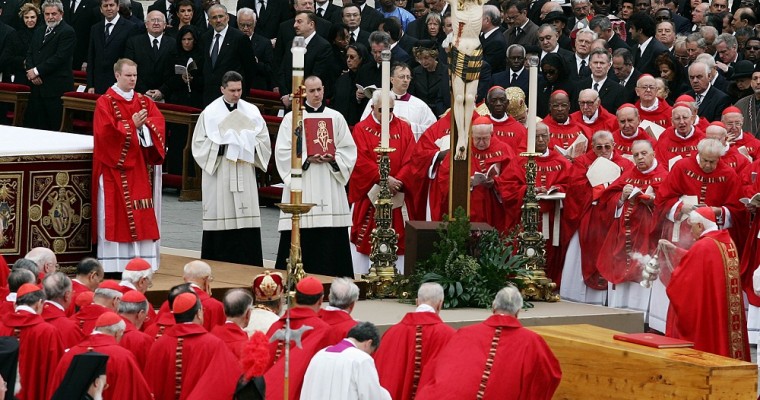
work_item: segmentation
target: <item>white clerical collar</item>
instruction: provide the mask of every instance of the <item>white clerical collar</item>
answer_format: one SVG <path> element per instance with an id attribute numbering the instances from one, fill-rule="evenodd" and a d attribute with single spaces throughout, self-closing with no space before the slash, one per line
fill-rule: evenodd
<path id="1" fill-rule="evenodd" d="M 620 132 L 621 137 L 625 138 L 626 139 L 631 139 L 635 138 L 638 134 L 639 133 L 638 128 L 637 128 L 632 136 L 629 136 L 625 135 L 623 131 L 621 129 Z"/>
<path id="2" fill-rule="evenodd" d="M 11 292 L 6 296 L 5 300 L 14 304 L 17 298 L 17 293 L 15 292 Z"/>
<path id="3" fill-rule="evenodd" d="M 641 173 L 646 175 L 652 172 L 657 168 L 658 164 L 658 162 L 656 158 L 654 158 L 652 166 L 648 169 L 646 170 L 641 172 Z"/>
<path id="4" fill-rule="evenodd" d="M 540 155 L 539 156 L 540 158 L 544 158 L 549 156 L 549 149 L 547 145 L 547 149 Z"/>
<path id="5" fill-rule="evenodd" d="M 655 97 L 655 99 L 652 105 L 653 106 L 647 107 L 640 103 L 641 108 L 643 111 L 652 112 L 658 109 L 659 105 L 659 101 L 657 97 Z"/>
<path id="6" fill-rule="evenodd" d="M 316 106 L 314 106 L 307 101 L 304 101 L 304 104 L 315 110 L 319 109 L 322 105 L 322 103 L 320 103 Z"/>
<path id="7" fill-rule="evenodd" d="M 324 310 L 331 311 L 340 311 L 344 312 L 348 314 L 348 311 L 346 310 L 335 307 L 328 304 L 324 308 Z"/>
<path id="8" fill-rule="evenodd" d="M 489 114 L 489 118 L 490 117 L 492 121 L 497 122 L 503 122 L 507 120 L 509 118 L 508 113 L 505 112 L 504 116 L 501 118 L 497 118 L 495 117 L 491 114 Z"/>
<path id="9" fill-rule="evenodd" d="M 129 92 L 126 92 L 122 90 L 118 87 L 116 83 L 114 83 L 111 88 L 120 96 L 125 99 L 125 100 L 130 101 L 132 100 L 135 94 L 134 90 L 130 90 Z"/>
<path id="10" fill-rule="evenodd" d="M 137 290 L 137 288 L 131 282 L 127 281 L 122 281 L 118 284 L 121 286 L 129 288 L 133 290 Z"/>
<path id="11" fill-rule="evenodd" d="M 565 122 L 559 122 L 555 120 L 555 123 L 556 121 L 558 125 L 566 126 L 570 124 L 571 121 L 570 120 L 569 115 Z"/>
<path id="12" fill-rule="evenodd" d="M 484 39 L 487 39 L 493 32 L 498 30 L 498 27 L 495 27 L 493 28 L 487 32 L 484 33 L 483 36 Z"/>
<path id="13" fill-rule="evenodd" d="M 15 309 L 16 312 L 21 311 L 26 311 L 28 312 L 36 315 L 37 314 L 35 310 L 31 307 L 26 305 L 17 305 Z"/>
<path id="14" fill-rule="evenodd" d="M 674 131 L 676 135 L 676 136 L 682 139 L 687 139 L 693 136 L 695 130 L 694 126 L 692 126 L 689 132 L 686 136 L 681 136 L 676 129 Z"/>
<path id="15" fill-rule="evenodd" d="M 711 232 L 716 231 L 718 230 L 717 226 L 712 226 L 714 227 L 707 228 L 700 234 L 700 238 L 701 237 Z"/>
<path id="16" fill-rule="evenodd" d="M 63 307 L 63 306 L 56 302 L 50 300 L 46 300 L 45 303 L 56 307 L 62 311 L 66 311 L 65 310 Z"/>
<path id="17" fill-rule="evenodd" d="M 309 43 L 315 35 L 316 34 L 316 30 L 315 30 L 307 37 L 306 37 L 304 41 L 306 46 L 308 46 Z"/>
<path id="18" fill-rule="evenodd" d="M 435 309 L 431 306 L 423 303 L 416 307 L 415 312 L 430 312 L 435 313 Z"/>
<path id="19" fill-rule="evenodd" d="M 378 124 L 381 124 L 381 121 L 378 121 L 375 117 L 374 113 L 370 113 L 370 114 L 375 122 Z M 394 115 L 391 111 L 389 118 L 389 124 L 393 119 Z"/>
<path id="20" fill-rule="evenodd" d="M 584 123 L 589 124 L 590 124 L 594 123 L 597 119 L 599 115 L 599 110 L 597 107 L 597 109 L 593 115 L 589 118 L 582 114 Z"/>

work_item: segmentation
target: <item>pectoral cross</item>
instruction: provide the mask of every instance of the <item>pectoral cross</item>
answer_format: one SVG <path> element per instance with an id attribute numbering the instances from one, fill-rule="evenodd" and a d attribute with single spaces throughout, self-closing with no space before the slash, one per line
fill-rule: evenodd
<path id="1" fill-rule="evenodd" d="M 325 203 L 321 200 L 320 199 L 320 204 L 319 204 L 314 207 L 319 207 L 320 209 L 320 211 L 324 211 L 324 207 L 327 207 L 327 204 L 323 204 Z"/>
<path id="2" fill-rule="evenodd" d="M 239 211 L 240 209 L 241 213 L 245 213 L 245 209 L 246 210 L 249 208 L 247 207 L 243 204 L 239 207 Z"/>

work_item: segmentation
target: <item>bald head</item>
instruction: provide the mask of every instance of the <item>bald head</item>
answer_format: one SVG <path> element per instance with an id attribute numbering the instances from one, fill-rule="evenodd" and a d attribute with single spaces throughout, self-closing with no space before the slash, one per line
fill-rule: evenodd
<path id="1" fill-rule="evenodd" d="M 26 254 L 24 258 L 34 261 L 37 265 L 40 271 L 47 275 L 54 273 L 57 269 L 57 259 L 55 253 L 51 250 L 47 248 L 43 247 L 36 247 L 31 250 Z"/>
<path id="2" fill-rule="evenodd" d="M 714 139 L 720 142 L 725 146 L 727 138 L 727 130 L 721 126 L 715 125 L 709 125 L 705 131 L 705 137 L 709 139 Z"/>
<path id="3" fill-rule="evenodd" d="M 203 261 L 199 260 L 195 260 L 186 264 L 183 269 L 183 278 L 187 281 L 192 281 L 209 277 L 211 274 L 211 269 L 210 265 Z"/>

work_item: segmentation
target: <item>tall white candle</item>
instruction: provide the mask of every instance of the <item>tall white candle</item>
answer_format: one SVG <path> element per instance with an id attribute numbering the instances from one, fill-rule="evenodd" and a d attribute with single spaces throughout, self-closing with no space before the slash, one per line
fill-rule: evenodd
<path id="1" fill-rule="evenodd" d="M 381 136 L 381 148 L 389 148 L 389 124 L 390 116 L 389 112 L 390 76 L 390 51 L 385 49 L 382 53 L 382 70 L 381 68 L 382 76 L 382 92 Z"/>
<path id="2" fill-rule="evenodd" d="M 536 60 L 532 60 L 529 70 L 529 90 L 527 95 L 529 99 L 528 104 L 528 132 L 527 153 L 535 153 L 536 133 L 536 119 L 537 97 L 537 82 L 538 68 Z"/>
<path id="3" fill-rule="evenodd" d="M 291 50 L 293 57 L 293 68 L 295 73 L 299 73 L 303 76 L 303 70 L 305 63 L 304 59 L 306 51 L 305 42 L 303 37 L 297 36 L 299 37 L 294 38 L 293 43 Z M 296 69 L 301 71 L 295 72 Z"/>

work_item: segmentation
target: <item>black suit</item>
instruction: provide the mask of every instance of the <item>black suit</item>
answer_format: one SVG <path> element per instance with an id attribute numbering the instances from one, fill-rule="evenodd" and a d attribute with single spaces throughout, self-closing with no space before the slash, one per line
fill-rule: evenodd
<path id="1" fill-rule="evenodd" d="M 731 105 L 731 99 L 727 94 L 713 86 L 711 86 L 705 93 L 697 112 L 699 116 L 705 118 L 711 122 L 721 120 L 722 113 L 724 109 Z M 694 90 L 690 90 L 686 93 L 696 99 L 696 94 Z"/>
<path id="2" fill-rule="evenodd" d="M 279 71 L 280 66 L 283 66 L 282 61 L 286 58 L 286 53 L 290 53 L 290 45 L 295 37 L 294 18 L 292 18 L 281 23 L 278 30 L 276 43 L 274 49 L 274 63 L 275 71 Z M 317 35 L 326 39 L 332 24 L 330 22 L 320 18 L 317 18 L 315 26 Z"/>
<path id="3" fill-rule="evenodd" d="M 0 20 L 11 27 L 15 29 L 19 29 L 23 23 L 22 19 L 19 16 L 20 7 L 25 1 L 17 0 L 0 0 Z M 37 19 L 42 19 L 43 17 L 41 14 Z"/>
<path id="4" fill-rule="evenodd" d="M 158 89 L 174 75 L 174 61 L 177 55 L 177 48 L 175 39 L 164 34 L 159 42 L 159 47 L 157 55 L 154 51 L 152 42 L 154 38 L 147 34 L 141 34 L 130 38 L 127 42 L 124 57 L 135 61 L 138 65 L 138 77 L 135 90 L 140 93 L 144 93 L 149 90 Z"/>
<path id="5" fill-rule="evenodd" d="M 63 93 L 72 90 L 74 82 L 73 73 L 70 67 L 73 55 L 75 43 L 75 33 L 73 28 L 62 20 L 45 39 L 45 27 L 41 26 L 34 32 L 25 63 L 25 68 L 36 68 L 42 83 L 41 85 L 31 85 L 31 90 L 28 115 L 33 118 L 25 118 L 27 125 L 33 128 L 52 130 L 59 130 L 62 112 L 62 102 L 61 97 Z"/>
<path id="6" fill-rule="evenodd" d="M 25 45 L 21 40 L 17 32 L 12 28 L 0 20 L 0 71 L 3 75 L 3 82 L 10 82 L 11 75 L 20 73 L 25 70 L 23 67 L 23 62 L 25 55 L 23 50 Z M 4 115 L 0 115 L 0 120 L 4 119 Z"/>
<path id="7" fill-rule="evenodd" d="M 535 24 L 539 26 L 542 24 L 541 17 L 541 7 L 549 0 L 536 0 L 530 7 L 527 14 L 528 18 Z"/>
<path id="8" fill-rule="evenodd" d="M 404 32 L 407 34 L 417 38 L 427 37 L 427 28 L 425 18 L 422 18 L 418 18 L 408 24 L 407 28 Z"/>
<path id="9" fill-rule="evenodd" d="M 609 47 L 614 51 L 620 48 L 622 48 L 626 49 L 630 51 L 631 49 L 629 45 L 623 40 L 622 40 L 618 34 L 614 34 L 610 39 L 608 42 Z"/>
<path id="10" fill-rule="evenodd" d="M 729 82 L 725 77 L 720 74 L 719 73 L 712 85 L 719 90 L 725 93 L 727 93 L 728 85 L 729 87 Z"/>
<path id="11" fill-rule="evenodd" d="M 513 71 L 510 69 L 492 75 L 492 86 L 500 86 L 504 88 L 513 87 L 518 87 L 523 90 L 524 93 L 529 93 L 528 89 L 529 81 L 529 72 L 527 68 L 523 68 L 521 72 L 518 75 L 516 80 L 513 79 Z"/>
<path id="12" fill-rule="evenodd" d="M 325 39 L 318 35 L 314 35 L 306 46 L 306 52 L 304 60 L 304 77 L 314 75 L 319 77 L 322 81 L 325 91 L 325 98 L 329 98 L 333 88 L 333 84 L 336 78 L 336 72 L 334 67 L 331 62 L 333 58 L 332 47 Z M 288 51 L 285 54 L 280 72 L 280 94 L 287 94 L 292 92 L 292 52 Z M 289 49 L 292 43 L 288 43 Z"/>
<path id="13" fill-rule="evenodd" d="M 328 21 L 332 23 L 336 18 L 340 18 L 342 21 L 342 8 L 334 4 L 330 0 L 324 13 L 321 17 L 318 12 L 319 10 L 316 3 L 315 1 L 315 14 Z"/>
<path id="14" fill-rule="evenodd" d="M 598 90 L 601 106 L 612 114 L 615 114 L 618 108 L 627 101 L 625 96 L 621 96 L 621 87 L 619 83 L 608 78 L 605 81 Z M 579 89 L 593 89 L 593 79 L 590 77 L 582 80 L 579 84 Z"/>
<path id="15" fill-rule="evenodd" d="M 639 79 L 642 74 L 638 70 L 634 69 L 629 79 L 625 83 L 624 89 L 626 102 L 633 104 L 638 100 L 638 96 L 635 90 L 637 84 L 637 80 Z"/>
<path id="16" fill-rule="evenodd" d="M 226 33 L 220 45 L 216 63 L 213 64 L 210 56 L 216 34 L 215 30 L 211 29 L 204 33 L 202 37 L 204 61 L 203 65 L 204 87 L 203 99 L 205 107 L 221 95 L 219 89 L 221 85 L 223 75 L 229 71 L 235 71 L 241 74 L 243 78 L 243 95 L 248 93 L 253 73 L 252 60 L 254 56 L 250 41 L 247 36 L 238 30 L 228 25 Z"/>
<path id="17" fill-rule="evenodd" d="M 202 35 L 208 31 L 213 30 L 207 20 L 205 13 L 201 13 L 199 18 L 195 19 L 192 23 L 194 25 L 198 28 L 198 30 Z M 236 16 L 228 13 L 229 20 L 228 21 L 228 25 L 233 28 L 237 28 Z"/>
<path id="18" fill-rule="evenodd" d="M 64 20 L 76 31 L 76 41 L 73 58 L 73 64 L 72 68 L 75 70 L 81 70 L 82 64 L 87 61 L 90 38 L 90 33 L 93 25 L 103 18 L 99 10 L 99 4 L 97 0 L 81 0 L 74 12 L 71 11 L 71 2 L 63 1 L 64 9 Z"/>
<path id="19" fill-rule="evenodd" d="M 292 10 L 288 0 L 268 0 L 264 11 L 258 15 L 255 29 L 255 33 L 263 36 L 269 39 L 273 39 L 277 37 L 279 26 L 282 22 L 293 16 Z M 246 7 L 256 11 L 256 4 L 257 0 L 239 0 L 237 3 L 237 10 Z"/>
<path id="20" fill-rule="evenodd" d="M 483 35 L 480 36 L 480 40 L 483 51 L 483 58 L 491 65 L 492 72 L 496 73 L 504 71 L 506 68 L 506 54 L 507 44 L 503 34 L 497 30 L 490 34 L 487 38 Z"/>
<path id="21" fill-rule="evenodd" d="M 153 4 L 148 7 L 148 13 L 154 11 L 158 11 L 162 13 L 167 19 L 167 25 L 178 25 L 179 21 L 176 12 L 177 12 L 176 7 L 174 4 L 171 5 L 169 10 L 167 11 L 166 0 L 155 0 Z M 194 14 L 198 12 L 194 10 Z"/>
<path id="22" fill-rule="evenodd" d="M 275 87 L 273 79 L 272 72 L 273 49 L 270 40 L 263 36 L 254 33 L 251 39 L 251 45 L 257 61 L 253 63 L 254 75 L 251 80 L 251 88 L 263 90 L 271 90 Z"/>
<path id="23" fill-rule="evenodd" d="M 399 45 L 395 45 L 391 50 L 391 63 L 402 62 L 409 65 L 411 61 L 411 56 Z"/>
<path id="24" fill-rule="evenodd" d="M 101 94 L 105 92 L 115 81 L 115 77 L 113 71 L 113 65 L 118 59 L 123 57 L 127 40 L 138 31 L 138 27 L 134 24 L 125 19 L 120 17 L 116 23 L 111 29 L 111 33 L 106 41 L 105 36 L 105 21 L 104 19 L 95 24 L 90 31 L 90 42 L 88 54 L 87 81 L 88 88 L 94 88 L 96 93 Z"/>
<path id="25" fill-rule="evenodd" d="M 359 30 L 358 37 L 355 38 L 355 43 L 359 43 L 363 45 L 368 49 L 370 48 L 369 40 L 370 32 L 367 31 L 361 28 L 361 26 L 360 25 Z M 349 32 L 349 39 L 350 41 L 351 33 L 353 32 Z"/>
<path id="26" fill-rule="evenodd" d="M 634 55 L 634 67 L 643 74 L 649 74 L 653 76 L 659 76 L 659 71 L 655 63 L 656 58 L 661 54 L 669 52 L 668 48 L 655 38 L 653 38 L 647 46 L 643 54 L 640 54 L 639 49 L 633 49 Z"/>
<path id="27" fill-rule="evenodd" d="M 138 2 L 134 0 L 130 0 L 130 8 L 132 15 L 139 19 L 139 20 L 144 22 L 145 19 L 144 12 L 142 5 Z"/>
<path id="28" fill-rule="evenodd" d="M 690 19 L 688 19 L 676 13 L 673 13 L 673 21 L 676 26 L 676 34 L 683 34 L 688 35 L 691 31 L 693 25 Z"/>
<path id="29" fill-rule="evenodd" d="M 414 37 L 413 35 L 403 34 L 398 42 L 398 46 L 404 49 L 405 52 L 411 56 L 413 53 L 413 47 L 415 47 L 418 41 L 418 37 Z M 416 64 L 416 60 L 411 61 Z M 368 48 L 369 50 L 369 45 Z"/>
<path id="30" fill-rule="evenodd" d="M 369 6 L 365 4 L 361 13 L 361 21 L 360 25 L 362 29 L 367 31 L 372 32 L 378 29 L 379 24 L 381 23 L 383 18 L 383 14 Z"/>

